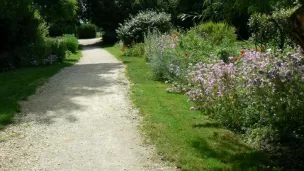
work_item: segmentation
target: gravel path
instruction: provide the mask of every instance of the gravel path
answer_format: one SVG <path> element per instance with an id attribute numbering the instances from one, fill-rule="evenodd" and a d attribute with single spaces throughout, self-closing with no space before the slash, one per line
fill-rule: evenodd
<path id="1" fill-rule="evenodd" d="M 94 46 L 86 46 L 83 51 L 83 58 L 76 65 L 64 69 L 53 77 L 32 96 L 25 102 L 21 103 L 23 113 L 16 116 L 17 124 L 12 125 L 0 133 L 0 171 L 19 171 L 40 170 L 51 171 L 55 170 L 66 171 L 117 171 L 174 170 L 156 159 L 153 148 L 142 144 L 143 139 L 139 131 L 139 118 L 135 110 L 133 110 L 128 97 L 128 88 L 129 84 L 124 75 L 124 66 L 106 51 Z M 79 43 L 86 45 L 93 43 L 97 40 L 83 40 Z"/>

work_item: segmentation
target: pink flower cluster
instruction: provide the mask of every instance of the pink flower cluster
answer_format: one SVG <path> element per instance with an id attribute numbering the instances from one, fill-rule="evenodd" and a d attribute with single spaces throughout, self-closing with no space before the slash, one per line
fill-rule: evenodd
<path id="1" fill-rule="evenodd" d="M 212 103 L 213 100 L 219 97 L 223 97 L 224 95 L 229 93 L 229 91 L 235 87 L 236 73 L 236 67 L 233 63 L 227 64 L 221 61 L 214 64 L 199 63 L 194 66 L 192 70 L 189 74 L 189 78 L 192 84 L 195 85 L 191 90 L 186 93 L 189 97 L 189 100 L 203 104 L 199 107 L 203 107 L 210 104 L 207 103 Z"/>
<path id="2" fill-rule="evenodd" d="M 189 73 L 189 83 L 194 86 L 186 93 L 189 97 L 189 101 L 192 101 L 196 103 L 198 108 L 202 108 L 213 105 L 213 103 L 218 103 L 219 100 L 234 100 L 235 97 L 246 96 L 250 99 L 254 98 L 249 96 L 257 96 L 256 92 L 262 89 L 265 91 L 269 91 L 267 95 L 274 96 L 280 90 L 297 92 L 291 88 L 296 86 L 290 86 L 289 84 L 304 84 L 304 62 L 302 54 L 298 53 L 288 53 L 286 54 L 269 52 L 263 53 L 251 50 L 248 50 L 243 52 L 243 56 L 239 61 L 235 61 L 233 56 L 229 59 L 231 63 L 227 64 L 222 61 L 217 61 L 214 63 L 199 63 L 194 66 Z M 266 97 L 270 99 L 274 97 Z"/>

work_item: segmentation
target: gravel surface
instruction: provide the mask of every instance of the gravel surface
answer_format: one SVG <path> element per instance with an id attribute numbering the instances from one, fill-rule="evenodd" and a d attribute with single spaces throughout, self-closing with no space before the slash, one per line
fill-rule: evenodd
<path id="1" fill-rule="evenodd" d="M 51 171 L 55 170 L 66 171 L 115 171 L 176 170 L 159 160 L 155 154 L 153 147 L 143 144 L 143 137 L 140 133 L 139 128 L 139 124 L 140 118 L 132 107 L 128 95 L 129 83 L 124 74 L 125 69 L 123 64 L 115 59 L 112 55 L 96 46 L 86 46 L 83 50 L 83 58 L 75 65 L 64 69 L 53 77 L 32 96 L 26 102 L 21 102 L 22 108 L 22 113 L 16 116 L 16 123 L 10 126 L 0 133 L 0 171 L 25 171 L 36 170 Z M 80 44 L 87 45 L 94 43 L 97 39 L 80 40 Z"/>

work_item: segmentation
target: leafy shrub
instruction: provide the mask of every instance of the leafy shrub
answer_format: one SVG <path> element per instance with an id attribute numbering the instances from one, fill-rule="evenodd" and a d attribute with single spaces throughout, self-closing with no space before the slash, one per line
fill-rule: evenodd
<path id="1" fill-rule="evenodd" d="M 21 56 L 20 61 L 21 65 L 24 66 L 35 66 L 53 64 L 57 62 L 58 61 L 62 62 L 65 58 L 69 56 L 69 53 L 76 53 L 78 49 L 78 41 L 76 37 L 72 35 L 65 35 L 62 37 L 50 38 L 46 38 L 40 41 L 38 41 L 34 43 L 29 44 L 26 46 L 21 48 L 17 50 L 19 56 Z"/>
<path id="2" fill-rule="evenodd" d="M 47 46 L 51 46 L 51 54 L 57 56 L 59 61 L 61 61 L 62 62 L 65 58 L 66 51 L 68 51 L 68 49 L 67 44 L 63 41 L 62 37 L 59 37 L 55 38 L 48 38 L 47 42 L 49 45 Z"/>
<path id="3" fill-rule="evenodd" d="M 159 46 L 157 46 L 159 41 L 162 41 L 160 40 L 161 36 L 161 32 L 160 34 L 157 30 L 152 30 L 154 31 L 148 31 L 144 38 L 144 58 L 148 61 L 152 59 L 154 55 L 157 55 L 154 53 L 157 53 L 161 50 L 158 50 Z"/>
<path id="4" fill-rule="evenodd" d="M 96 29 L 97 29 L 95 25 L 93 24 L 83 24 L 77 27 L 77 37 L 81 39 L 90 38 L 95 38 L 96 36 Z"/>
<path id="5" fill-rule="evenodd" d="M 145 37 L 145 52 L 144 56 L 151 64 L 154 75 L 156 79 L 161 80 L 185 82 L 188 80 L 185 79 L 189 64 L 195 64 L 201 62 L 207 62 L 213 59 L 221 59 L 227 62 L 229 56 L 236 55 L 236 44 L 235 46 L 236 36 L 234 33 L 234 28 L 222 23 L 213 23 L 204 23 L 191 29 L 185 34 L 176 32 L 170 35 L 168 34 L 162 34 L 156 31 L 150 32 Z M 220 30 L 216 30 L 217 27 Z"/>
<path id="6" fill-rule="evenodd" d="M 191 63 L 201 62 L 209 59 L 211 54 L 216 57 L 222 59 L 223 61 L 227 61 L 228 57 L 236 54 L 235 44 L 236 40 L 235 28 L 224 23 L 206 22 L 208 23 L 203 23 L 195 27 L 188 31 L 188 32 L 185 36 L 181 37 L 181 47 L 186 51 L 193 51 L 191 52 L 196 55 L 191 56 L 195 60 Z"/>
<path id="7" fill-rule="evenodd" d="M 5 0 L 1 1 L 0 10 L 0 22 L 1 20 L 0 29 L 0 36 L 3 42 L 0 47 L 0 70 L 6 70 L 13 67 L 18 67 L 22 66 L 23 61 L 28 57 L 38 57 L 44 54 L 40 51 L 42 54 L 35 53 L 22 56 L 28 52 L 28 47 L 32 47 L 36 44 L 40 42 L 45 38 L 48 33 L 48 31 L 45 23 L 39 14 L 34 8 L 31 0 L 25 0 L 21 1 L 17 0 Z"/>
<path id="8" fill-rule="evenodd" d="M 131 44 L 133 40 L 134 41 L 139 42 L 143 42 L 144 38 L 144 35 L 150 30 L 155 30 L 155 29 L 161 32 L 161 33 L 168 32 L 171 28 L 172 24 L 171 23 L 171 18 L 170 14 L 167 14 L 163 12 L 159 13 L 152 11 L 141 11 L 143 12 L 139 12 L 136 16 L 132 16 L 122 24 L 121 23 L 119 27 L 116 31 L 120 40 L 122 40 L 125 45 Z"/>
<path id="9" fill-rule="evenodd" d="M 177 57 L 175 54 L 179 53 L 176 49 L 176 41 L 171 35 L 167 34 L 162 34 L 158 31 L 154 30 L 156 31 L 150 32 L 149 31 L 147 35 L 145 38 L 144 56 L 150 63 L 153 73 L 155 79 L 160 80 L 164 80 L 169 79 L 171 74 L 170 75 L 169 69 L 170 65 Z"/>
<path id="10" fill-rule="evenodd" d="M 261 14 L 257 13 L 252 15 L 249 21 L 249 25 L 250 29 L 253 33 L 251 38 L 252 38 L 257 45 L 267 47 L 275 46 L 276 47 L 282 49 L 289 45 L 293 46 L 293 42 L 291 37 L 289 33 L 290 32 L 289 19 L 292 14 L 296 9 L 297 8 L 294 8 L 290 9 L 281 9 L 272 13 L 271 15 Z"/>
<path id="11" fill-rule="evenodd" d="M 210 22 L 204 23 L 201 24 L 193 28 L 192 31 L 196 32 L 196 36 L 197 35 L 203 39 L 205 41 L 209 41 L 214 45 L 219 45 L 223 43 L 225 41 L 230 41 L 233 43 L 236 41 L 237 35 L 235 34 L 236 30 L 235 28 L 224 23 L 215 23 L 211 21 Z"/>
<path id="12" fill-rule="evenodd" d="M 125 52 L 124 55 L 126 56 L 130 56 L 143 57 L 144 53 L 144 45 L 143 43 L 140 43 L 132 45 L 132 47 L 128 48 L 122 47 L 122 49 L 121 50 Z"/>
<path id="13" fill-rule="evenodd" d="M 58 53 L 59 52 L 58 48 L 59 48 L 57 39 L 53 38 L 46 38 L 46 39 L 32 43 L 28 44 L 27 46 L 21 47 L 17 49 L 18 55 L 20 55 L 20 65 L 23 66 L 34 66 L 43 65 L 48 63 L 45 59 L 52 55 L 56 56 L 56 60 L 50 62 L 53 63 L 59 58 L 64 58 L 64 56 L 62 56 L 62 52 Z M 66 50 L 65 48 L 61 51 Z"/>
<path id="14" fill-rule="evenodd" d="M 20 66 L 29 66 L 33 64 L 34 65 L 38 65 L 42 64 L 39 62 L 44 58 L 51 53 L 51 47 L 46 44 L 43 39 L 43 41 L 39 41 L 31 43 L 23 47 L 17 48 L 16 55 L 19 55 L 20 57 Z"/>
<path id="15" fill-rule="evenodd" d="M 48 24 L 53 23 L 61 22 L 64 23 L 74 21 L 76 21 L 78 16 L 78 9 L 79 7 L 78 0 L 58 0 L 54 1 L 44 0 L 30 0 L 35 2 L 35 7 L 40 13 L 42 17 L 46 20 Z"/>
<path id="16" fill-rule="evenodd" d="M 63 35 L 62 38 L 63 43 L 66 44 L 68 50 L 72 52 L 72 53 L 76 53 L 78 49 L 79 45 L 78 40 L 74 35 L 70 35 L 66 34 L 67 35 Z"/>

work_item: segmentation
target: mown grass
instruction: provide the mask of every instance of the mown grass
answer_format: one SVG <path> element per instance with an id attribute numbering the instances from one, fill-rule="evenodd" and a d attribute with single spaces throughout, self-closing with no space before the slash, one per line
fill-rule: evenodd
<path id="1" fill-rule="evenodd" d="M 197 171 L 201 170 L 212 171 L 220 171 L 224 170 L 237 171 L 245 171 L 266 170 L 264 166 L 267 166 L 268 162 L 266 155 L 252 149 L 240 141 L 237 135 L 223 128 L 217 123 L 207 118 L 200 111 L 190 111 L 191 104 L 187 102 L 187 96 L 178 94 L 169 94 L 164 90 L 171 86 L 151 79 L 151 71 L 148 65 L 144 59 L 136 57 L 128 57 L 122 56 L 118 46 L 104 48 L 107 50 L 127 65 L 127 75 L 132 83 L 131 90 L 131 97 L 135 105 L 143 116 L 143 132 L 148 135 L 149 140 L 157 147 L 157 151 L 159 155 L 163 156 L 164 160 L 173 162 L 176 166 L 182 170 Z"/>
<path id="2" fill-rule="evenodd" d="M 77 53 L 72 55 L 62 63 L 60 63 L 48 66 L 43 66 L 27 68 L 16 69 L 6 72 L 0 72 L 0 129 L 5 127 L 4 126 L 13 122 L 13 117 L 15 113 L 20 112 L 20 107 L 18 103 L 21 100 L 26 100 L 28 96 L 32 95 L 36 90 L 36 88 L 43 84 L 48 78 L 52 76 L 63 68 L 75 64 L 79 60 L 81 56 L 81 52 L 79 50 Z"/>

